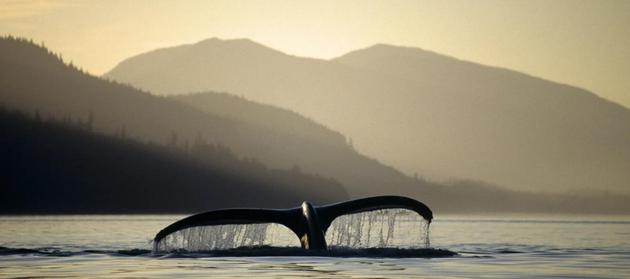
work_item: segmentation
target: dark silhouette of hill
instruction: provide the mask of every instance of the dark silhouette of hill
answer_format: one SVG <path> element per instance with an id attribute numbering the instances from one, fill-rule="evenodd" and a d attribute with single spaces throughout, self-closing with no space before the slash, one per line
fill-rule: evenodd
<path id="1" fill-rule="evenodd" d="M 174 99 L 154 96 L 131 87 L 88 75 L 75 67 L 64 64 L 61 59 L 44 48 L 21 39 L 3 38 L 0 42 L 0 102 L 3 106 L 45 119 L 55 118 L 64 123 L 73 123 L 92 133 L 85 137 L 111 141 L 107 135 L 127 140 L 111 145 L 116 146 L 128 144 L 132 140 L 141 149 L 148 150 L 145 155 L 166 161 L 150 170 L 168 173 L 167 164 L 184 164 L 186 160 L 221 170 L 229 169 L 236 179 L 248 161 L 256 160 L 272 169 L 288 169 L 299 176 L 293 180 L 282 180 L 289 175 L 285 172 L 263 171 L 269 183 L 283 193 L 278 202 L 292 199 L 300 194 L 317 196 L 302 198 L 307 200 L 326 199 L 344 200 L 347 196 L 355 197 L 384 194 L 406 195 L 421 200 L 438 212 L 494 212 L 498 211 L 577 212 L 628 212 L 626 196 L 613 196 L 583 197 L 576 195 L 546 195 L 511 191 L 477 182 L 464 182 L 446 186 L 406 176 L 394 169 L 360 154 L 338 133 L 291 112 L 225 95 L 208 93 Z M 73 156 L 74 146 L 82 144 L 71 141 L 59 149 L 62 153 L 45 156 L 37 153 L 23 162 L 38 160 L 34 165 L 53 167 L 55 156 Z M 200 175 L 193 166 L 187 175 L 182 174 L 166 181 L 185 185 Z M 101 155 L 127 153 L 143 156 L 130 148 L 120 151 L 111 151 L 114 147 L 102 146 L 90 151 Z M 340 182 L 347 191 L 338 191 L 339 196 L 327 196 L 336 188 L 331 180 L 305 175 L 310 173 L 332 178 Z M 110 181 L 103 175 L 96 173 L 73 185 L 85 187 L 95 180 Z M 135 175 L 146 172 L 140 168 L 129 167 L 139 185 L 150 187 L 151 181 Z M 243 172 L 242 188 L 236 188 L 235 194 L 259 182 L 250 180 L 246 168 Z M 90 160 L 102 160 L 92 154 L 65 165 L 80 167 Z M 162 157 L 164 150 L 158 147 L 166 144 L 169 150 L 182 150 L 171 157 Z M 193 202 L 200 198 L 196 189 L 183 191 Z M 23 148 L 28 152 L 36 152 L 38 144 Z M 3 166 L 11 171 L 14 165 L 11 158 Z M 333 109 L 337 105 L 331 97 L 326 109 Z M 156 193 L 156 200 L 169 196 L 167 192 Z M 22 136 L 31 139 L 45 140 L 45 136 Z M 129 160 L 132 166 L 145 161 L 143 159 Z M 280 57 L 289 57 L 275 51 L 264 50 Z M 252 206 L 257 204 L 244 198 L 242 202 Z M 233 198 L 239 201 L 238 196 L 225 196 L 226 202 Z M 226 166 L 235 157 L 243 159 Z M 112 167 L 109 177 L 119 173 Z M 327 62 L 316 62 L 323 67 L 329 67 Z M 125 168 L 127 161 L 120 159 L 119 163 Z M 178 211 L 176 206 L 163 211 Z M 296 183 L 287 189 L 282 185 Z M 198 150 L 197 146 L 212 146 Z M 253 169 L 266 170 L 261 165 Z M 364 120 L 356 125 L 366 125 Z M 230 191 L 224 187 L 219 192 Z M 246 45 L 257 46 L 247 41 Z M 173 163 L 175 159 L 185 161 Z M 85 212 L 90 212 L 86 205 Z"/>
<path id="2" fill-rule="evenodd" d="M 118 135 L 124 131 L 126 138 L 163 144 L 168 143 L 182 147 L 190 145 L 198 136 L 209 142 L 230 148 L 238 157 L 255 158 L 270 168 L 280 169 L 297 168 L 306 173 L 311 173 L 333 178 L 341 183 L 353 197 L 390 193 L 418 196 L 418 192 L 427 190 L 438 185 L 406 177 L 397 171 L 359 154 L 348 145 L 343 137 L 331 131 L 322 132 L 321 136 L 300 137 L 279 129 L 269 129 L 262 126 L 224 117 L 199 110 L 175 100 L 155 96 L 130 87 L 85 74 L 75 67 L 65 65 L 61 59 L 44 48 L 20 39 L 5 38 L 0 40 L 0 102 L 6 107 L 30 113 L 38 112 L 43 118 L 52 117 L 74 121 L 90 122 L 93 131 L 108 135 Z"/>
<path id="3" fill-rule="evenodd" d="M 342 186 L 333 180 L 305 174 L 295 170 L 271 170 L 254 161 L 240 160 L 226 148 L 206 143 L 203 139 L 198 139 L 186 150 L 173 146 L 140 143 L 132 140 L 111 137 L 95 134 L 89 131 L 88 123 L 53 120 L 32 119 L 23 114 L 0 109 L 0 171 L 0 213 L 158 213 L 193 212 L 228 207 L 246 206 L 251 207 L 292 207 L 306 199 L 315 200 L 319 203 L 331 202 L 348 196 Z"/>
<path id="4" fill-rule="evenodd" d="M 459 177 L 485 181 L 519 190 L 560 192 L 594 190 L 630 193 L 630 110 L 603 99 L 586 90 L 552 82 L 513 71 L 470 63 L 416 48 L 379 45 L 356 51 L 329 61 L 290 56 L 248 40 L 228 40 L 210 39 L 195 44 L 156 50 L 127 59 L 109 72 L 106 77 L 164 95 L 169 95 L 210 90 L 229 92 L 251 100 L 290 109 L 348 136 L 360 152 L 376 158 L 408 173 L 416 173 L 439 178 Z"/>
<path id="5" fill-rule="evenodd" d="M 431 183 L 406 177 L 396 170 L 358 153 L 348 144 L 343 136 L 324 128 L 320 129 L 321 135 L 315 136 L 317 125 L 305 120 L 302 125 L 309 131 L 308 137 L 293 134 L 285 128 L 267 128 L 263 125 L 232 119 L 196 109 L 179 101 L 152 95 L 127 86 L 85 74 L 75 67 L 65 65 L 61 59 L 44 48 L 21 39 L 3 38 L 0 42 L 0 101 L 5 107 L 33 114 L 37 112 L 44 118 L 52 117 L 74 121 L 89 122 L 93 132 L 109 135 L 117 135 L 124 133 L 127 138 L 141 141 L 175 145 L 184 148 L 200 137 L 211 143 L 219 144 L 228 148 L 241 158 L 255 158 L 268 167 L 276 169 L 296 168 L 305 173 L 317 174 L 338 180 L 352 197 L 382 194 L 401 194 L 420 197 L 422 193 L 439 186 Z M 342 192 L 340 200 L 346 197 Z"/>

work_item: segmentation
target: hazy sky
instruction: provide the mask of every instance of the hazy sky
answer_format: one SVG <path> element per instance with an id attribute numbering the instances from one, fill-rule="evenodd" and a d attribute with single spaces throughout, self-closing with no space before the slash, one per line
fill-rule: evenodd
<path id="1" fill-rule="evenodd" d="M 0 34 L 11 34 L 45 42 L 47 46 L 92 73 L 100 75 L 127 57 L 156 48 L 196 42 L 210 37 L 231 38 L 249 38 L 290 54 L 322 58 L 332 58 L 352 50 L 378 43 L 414 46 L 466 60 L 513 69 L 548 79 L 589 89 L 601 96 L 630 107 L 630 1 L 567 1 L 563 0 L 519 1 L 315 1 L 171 1 L 149 0 L 121 1 L 50 1 L 0 0 Z"/>

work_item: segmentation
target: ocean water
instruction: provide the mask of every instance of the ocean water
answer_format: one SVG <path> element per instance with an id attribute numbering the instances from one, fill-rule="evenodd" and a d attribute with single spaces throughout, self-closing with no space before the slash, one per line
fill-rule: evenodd
<path id="1" fill-rule="evenodd" d="M 160 229 L 184 216 L 168 215 L 90 215 L 86 216 L 0 216 L 0 278 L 158 278 L 239 277 L 262 278 L 304 277 L 319 278 L 599 278 L 630 278 L 630 216 L 526 215 L 463 216 L 451 215 L 437 215 L 430 227 L 430 244 L 432 249 L 400 247 L 392 250 L 372 250 L 363 247 L 322 254 L 309 254 L 293 248 L 270 248 L 250 249 L 224 254 L 192 253 L 151 253 L 151 240 Z M 407 230 L 394 237 L 405 237 Z M 448 250 L 458 255 L 448 256 Z"/>

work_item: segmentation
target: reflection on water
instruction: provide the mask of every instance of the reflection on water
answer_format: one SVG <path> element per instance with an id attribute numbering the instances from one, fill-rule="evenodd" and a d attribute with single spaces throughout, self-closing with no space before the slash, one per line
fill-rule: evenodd
<path id="1" fill-rule="evenodd" d="M 602 216 L 437 216 L 431 227 L 432 246 L 457 252 L 459 256 L 454 257 L 425 259 L 421 258 L 352 257 L 289 256 L 260 257 L 256 256 L 238 257 L 209 257 L 203 255 L 188 257 L 170 254 L 157 256 L 147 254 L 151 247 L 150 241 L 157 231 L 183 216 L 60 216 L 28 217 L 0 217 L 0 246 L 10 248 L 47 249 L 51 254 L 41 254 L 26 250 L 19 253 L 0 249 L 0 277 L 102 277 L 221 277 L 284 277 L 307 276 L 323 278 L 367 277 L 396 278 L 422 277 L 439 278 L 476 278 L 480 277 L 513 278 L 533 277 L 538 278 L 560 277 L 569 278 L 625 278 L 630 272 L 630 217 Z"/>

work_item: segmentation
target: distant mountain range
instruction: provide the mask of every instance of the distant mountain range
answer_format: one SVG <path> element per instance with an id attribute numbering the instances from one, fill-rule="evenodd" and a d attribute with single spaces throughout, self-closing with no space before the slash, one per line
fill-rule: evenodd
<path id="1" fill-rule="evenodd" d="M 0 103 L 10 109 L 16 109 L 34 115 L 37 111 L 41 116 L 85 121 L 92 118 L 94 132 L 115 136 L 125 129 L 127 138 L 164 144 L 174 141 L 180 146 L 190 145 L 197 137 L 230 148 L 239 158 L 254 158 L 271 168 L 287 169 L 298 167 L 304 172 L 333 178 L 342 183 L 349 193 L 354 196 L 374 195 L 381 193 L 394 193 L 414 195 L 436 185 L 428 182 L 415 180 L 358 153 L 349 146 L 343 136 L 305 118 L 296 115 L 286 121 L 300 121 L 300 130 L 290 131 L 290 125 L 272 129 L 250 120 L 268 117 L 255 114 L 253 118 L 242 119 L 198 109 L 178 100 L 155 96 L 128 86 L 108 81 L 82 73 L 79 69 L 66 65 L 57 57 L 42 47 L 19 40 L 3 39 L 0 43 Z M 251 114 L 275 109 L 272 107 L 250 103 L 247 107 L 235 108 L 236 111 L 252 110 Z M 278 110 L 278 116 L 292 113 Z"/>
<path id="2" fill-rule="evenodd" d="M 416 48 L 379 45 L 352 52 L 330 61 L 291 56 L 245 39 L 233 40 L 209 39 L 198 43 L 156 50 L 129 58 L 103 76 L 107 78 L 132 85 L 162 95 L 177 95 L 210 90 L 232 93 L 252 100 L 292 110 L 348 136 L 357 150 L 411 174 L 416 173 L 437 179 L 462 178 L 485 181 L 521 191 L 570 192 L 579 193 L 608 191 L 630 194 L 630 110 L 579 88 L 552 82 L 513 71 L 470 63 Z"/>
<path id="3" fill-rule="evenodd" d="M 76 190 L 94 189 L 94 193 L 80 192 L 95 200 L 98 196 L 93 193 L 113 194 L 99 204 L 105 209 L 97 212 L 157 212 L 142 202 L 136 209 L 129 202 L 143 193 L 156 202 L 172 196 L 178 203 L 164 207 L 164 211 L 175 212 L 201 209 L 207 199 L 207 209 L 231 205 L 246 206 L 279 205 L 293 203 L 295 199 L 328 202 L 355 197 L 383 194 L 399 194 L 414 197 L 425 202 L 437 212 L 578 212 L 607 213 L 630 212 L 627 196 L 599 195 L 592 197 L 573 195 L 549 195 L 507 190 L 477 182 L 464 181 L 447 186 L 408 176 L 357 152 L 349 139 L 338 133 L 294 112 L 227 94 L 207 92 L 166 97 L 155 96 L 132 87 L 85 74 L 75 66 L 65 64 L 58 56 L 44 48 L 22 39 L 0 38 L 0 107 L 29 115 L 32 119 L 9 115 L 3 119 L 2 133 L 8 135 L 2 144 L 0 191 L 6 201 L 16 200 L 11 205 L 28 204 L 28 193 L 66 193 Z M 58 122 L 75 124 L 90 132 L 78 131 L 54 124 Z M 59 205 L 54 212 L 78 212 L 62 206 L 67 203 L 48 202 L 50 206 Z M 22 212 L 43 212 L 36 207 L 22 207 Z M 114 196 L 131 190 L 128 196 Z M 266 191 L 275 198 L 260 194 Z"/>

